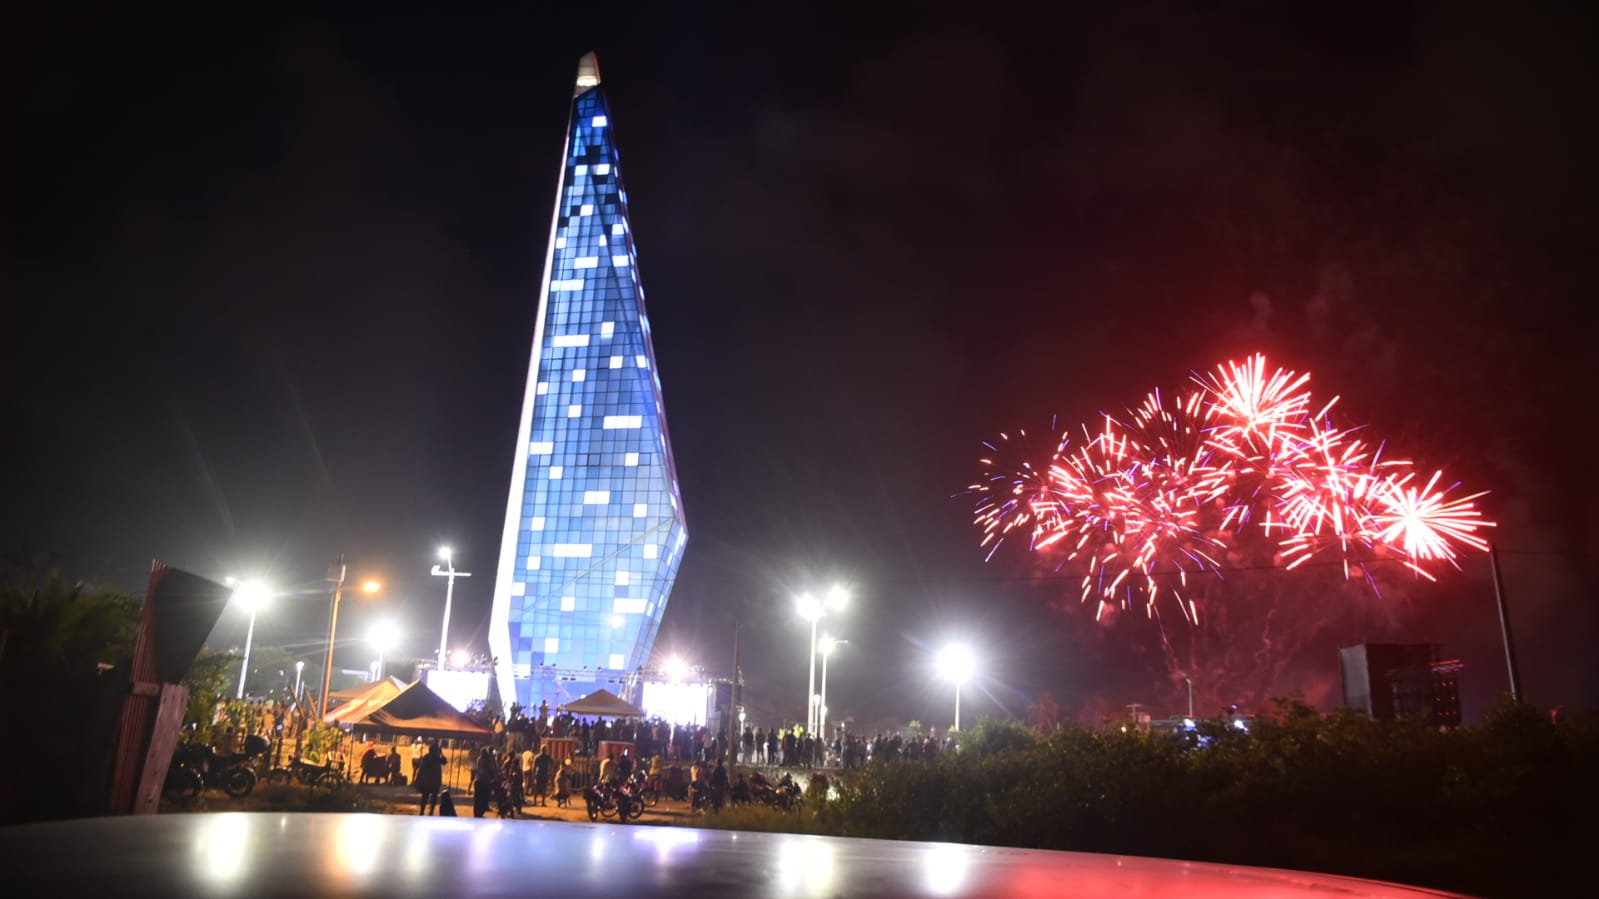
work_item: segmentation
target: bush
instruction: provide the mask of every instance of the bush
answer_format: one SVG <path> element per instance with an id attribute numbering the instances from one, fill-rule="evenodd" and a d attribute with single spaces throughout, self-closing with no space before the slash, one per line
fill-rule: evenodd
<path id="1" fill-rule="evenodd" d="M 708 826 L 1115 853 L 1301 869 L 1403 882 L 1483 894 L 1539 894 L 1575 881 L 1580 863 L 1599 842 L 1591 810 L 1599 789 L 1592 759 L 1599 758 L 1599 731 L 1587 726 L 1555 725 L 1535 709 L 1508 703 L 1494 710 L 1482 725 L 1444 732 L 1410 721 L 1379 722 L 1346 710 L 1326 717 L 1296 700 L 1283 700 L 1243 732 L 1220 720 L 1203 722 L 1196 735 L 1155 735 L 1065 726 L 1042 742 L 1014 725 L 985 722 L 963 735 L 964 748 L 927 762 L 874 764 L 835 783 L 839 798 L 794 816 L 753 808 L 706 819 Z"/>

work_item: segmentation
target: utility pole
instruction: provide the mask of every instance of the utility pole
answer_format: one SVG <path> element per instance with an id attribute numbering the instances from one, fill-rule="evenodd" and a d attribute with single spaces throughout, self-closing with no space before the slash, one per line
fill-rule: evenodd
<path id="1" fill-rule="evenodd" d="M 729 733 L 728 749 L 729 769 L 731 770 L 737 757 L 736 748 L 741 735 L 738 731 L 737 707 L 739 702 L 740 672 L 740 645 L 740 624 L 735 618 L 735 625 L 732 683 L 730 689 L 730 697 L 727 729 Z"/>
<path id="2" fill-rule="evenodd" d="M 346 573 L 345 558 L 341 553 L 330 568 L 328 580 L 333 584 L 328 635 L 317 719 L 319 723 L 326 719 L 333 658 L 333 653 L 338 609 Z"/>
<path id="3" fill-rule="evenodd" d="M 470 577 L 471 573 L 455 569 L 453 565 L 453 554 L 450 548 L 444 547 L 439 550 L 439 555 L 445 562 L 445 569 L 435 564 L 430 571 L 433 576 L 442 576 L 447 578 L 446 600 L 444 608 L 439 649 L 437 660 L 437 669 L 442 671 L 446 668 L 447 650 L 447 639 L 453 596 L 453 582 L 456 577 Z"/>
<path id="4" fill-rule="evenodd" d="M 1513 701 L 1520 702 L 1522 697 L 1519 687 L 1518 668 L 1513 643 L 1511 624 L 1505 598 L 1496 545 L 1489 544 L 1489 556 L 1506 658 L 1510 693 Z"/>

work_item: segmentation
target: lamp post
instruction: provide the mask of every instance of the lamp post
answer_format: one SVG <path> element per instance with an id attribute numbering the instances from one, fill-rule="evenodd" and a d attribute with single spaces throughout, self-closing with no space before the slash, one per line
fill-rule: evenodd
<path id="1" fill-rule="evenodd" d="M 437 662 L 438 670 L 445 670 L 447 653 L 446 649 L 453 596 L 453 582 L 456 577 L 470 577 L 471 573 L 457 570 L 453 566 L 451 547 L 441 547 L 438 551 L 439 558 L 444 559 L 445 567 L 433 565 L 431 575 L 447 577 L 446 597 Z"/>
<path id="2" fill-rule="evenodd" d="M 330 567 L 328 580 L 332 585 L 332 598 L 323 674 L 318 709 L 318 721 L 323 720 L 327 712 L 336 632 L 337 615 L 347 570 L 342 553 Z M 361 585 L 362 591 L 369 594 L 375 593 L 382 588 L 377 581 L 368 580 Z"/>
<path id="3" fill-rule="evenodd" d="M 1184 678 L 1187 686 L 1188 696 L 1188 718 L 1192 719 L 1194 715 L 1193 696 L 1193 686 L 1191 677 L 1185 675 Z"/>
<path id="4" fill-rule="evenodd" d="M 294 691 L 295 701 L 297 705 L 299 701 L 301 684 L 303 670 L 305 664 L 304 660 L 297 660 L 295 664 L 296 676 Z"/>
<path id="5" fill-rule="evenodd" d="M 265 591 L 254 583 L 241 583 L 236 586 L 232 597 L 248 610 L 250 615 L 236 699 L 243 698 L 257 612 L 264 606 L 268 597 Z"/>
<path id="6" fill-rule="evenodd" d="M 840 586 L 834 586 L 828 593 L 824 600 L 816 600 L 809 594 L 802 594 L 798 599 L 799 613 L 810 621 L 811 625 L 809 660 L 809 673 L 807 695 L 807 711 L 806 734 L 814 734 L 816 729 L 818 706 L 816 688 L 817 625 L 830 609 L 841 609 L 847 599 L 847 594 Z"/>
<path id="7" fill-rule="evenodd" d="M 398 637 L 398 630 L 392 621 L 385 620 L 378 623 L 370 634 L 370 641 L 378 652 L 374 681 L 382 680 L 384 669 L 384 656 L 394 645 Z"/>
<path id="8" fill-rule="evenodd" d="M 952 682 L 955 686 L 955 713 L 953 730 L 958 732 L 960 728 L 960 701 L 962 684 L 971 677 L 975 668 L 975 659 L 969 647 L 963 644 L 951 644 L 942 650 L 938 659 L 938 667 L 943 678 Z"/>
<path id="9" fill-rule="evenodd" d="M 831 652 L 839 646 L 848 643 L 848 640 L 838 640 L 828 636 L 823 638 L 820 647 L 820 652 L 823 660 L 818 722 L 818 732 L 825 740 L 826 736 L 827 698 L 827 678 L 828 662 Z"/>

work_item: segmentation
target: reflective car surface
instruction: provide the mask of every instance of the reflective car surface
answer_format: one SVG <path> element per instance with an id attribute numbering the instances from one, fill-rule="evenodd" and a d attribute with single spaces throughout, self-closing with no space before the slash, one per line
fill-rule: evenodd
<path id="1" fill-rule="evenodd" d="M 71 820 L 0 829 L 0 851 L 9 895 L 224 896 L 444 896 L 545 895 L 559 898 L 734 895 L 744 897 L 877 896 L 1135 896 L 1139 897 L 1440 896 L 1449 894 L 1358 879 L 1269 869 L 1080 853 L 664 827 L 355 814 L 219 813 Z"/>

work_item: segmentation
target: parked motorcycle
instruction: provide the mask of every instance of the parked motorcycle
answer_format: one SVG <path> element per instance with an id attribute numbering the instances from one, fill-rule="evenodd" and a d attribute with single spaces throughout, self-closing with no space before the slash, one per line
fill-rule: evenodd
<path id="1" fill-rule="evenodd" d="M 245 739 L 244 752 L 218 755 L 212 747 L 205 745 L 187 745 L 176 748 L 165 786 L 176 792 L 189 791 L 191 796 L 199 794 L 192 789 L 194 777 L 180 772 L 186 771 L 198 776 L 202 786 L 219 787 L 232 798 L 242 798 L 252 792 L 257 782 L 257 776 L 248 763 L 251 759 L 265 752 L 270 744 L 266 739 L 257 735 L 251 735 Z"/>
<path id="2" fill-rule="evenodd" d="M 644 804 L 638 797 L 630 784 L 616 784 L 600 782 L 585 788 L 584 795 L 588 814 L 591 821 L 598 821 L 600 817 L 616 817 L 622 824 L 641 816 L 644 810 Z"/>

